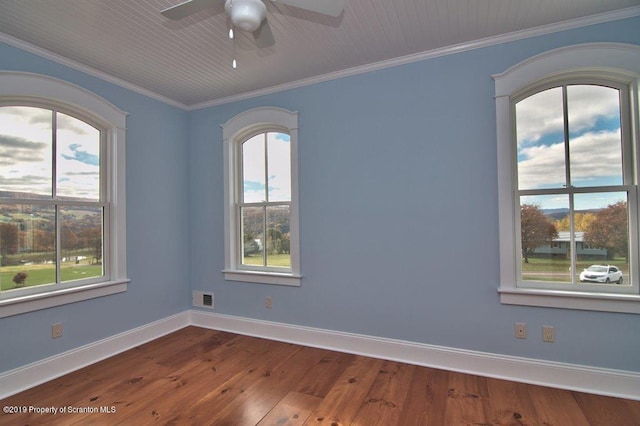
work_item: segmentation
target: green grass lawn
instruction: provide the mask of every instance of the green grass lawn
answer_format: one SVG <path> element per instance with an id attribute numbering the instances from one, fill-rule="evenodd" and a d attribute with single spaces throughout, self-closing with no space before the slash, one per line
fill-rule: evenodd
<path id="1" fill-rule="evenodd" d="M 570 262 L 568 259 L 556 258 L 529 258 L 529 263 L 522 263 L 522 275 L 524 280 L 541 281 L 550 281 L 571 282 Z M 629 271 L 629 265 L 624 258 L 619 258 L 610 260 L 578 260 L 576 264 L 576 281 L 578 281 L 577 275 L 583 270 L 593 264 L 612 265 L 618 266 L 622 271 L 624 275 L 628 275 Z"/>
<path id="2" fill-rule="evenodd" d="M 55 264 L 41 264 L 39 265 L 21 265 L 4 267 L 0 268 L 0 289 L 3 291 L 17 288 L 13 280 L 14 275 L 19 272 L 26 272 L 28 275 L 23 287 L 35 286 L 45 284 L 50 284 L 55 282 Z M 75 264 L 75 262 L 67 262 L 62 264 L 61 273 L 61 277 L 62 281 L 68 281 L 88 278 L 102 276 L 102 265 L 98 264 Z"/>
<path id="3" fill-rule="evenodd" d="M 268 261 L 268 266 L 281 267 L 291 267 L 291 254 L 274 254 L 272 255 L 268 255 L 267 259 Z M 258 266 L 262 266 L 263 260 L 261 256 L 245 256 L 243 259 L 243 264 L 247 265 Z"/>

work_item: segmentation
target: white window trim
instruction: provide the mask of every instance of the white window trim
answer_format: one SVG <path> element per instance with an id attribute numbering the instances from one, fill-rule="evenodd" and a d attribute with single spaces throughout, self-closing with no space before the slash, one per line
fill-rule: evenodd
<path id="1" fill-rule="evenodd" d="M 302 277 L 300 271 L 299 219 L 298 198 L 298 113 L 275 107 L 258 107 L 241 113 L 233 117 L 221 126 L 223 130 L 224 162 L 224 196 L 225 268 L 223 272 L 226 280 L 295 286 L 299 286 Z M 235 207 L 241 192 L 239 172 L 240 151 L 238 147 L 240 138 L 250 132 L 255 132 L 262 129 L 266 130 L 280 127 L 289 134 L 291 151 L 291 203 L 290 234 L 291 272 L 279 272 L 244 270 L 238 267 L 241 262 L 237 236 L 240 228 L 239 219 L 235 213 Z"/>
<path id="2" fill-rule="evenodd" d="M 128 280 L 126 270 L 126 202 L 125 169 L 126 114 L 104 99 L 91 92 L 70 83 L 47 76 L 32 73 L 0 71 L 0 100 L 6 102 L 43 101 L 64 106 L 65 110 L 90 118 L 101 125 L 106 131 L 107 192 L 106 199 L 110 204 L 110 219 L 104 228 L 110 233 L 108 246 L 104 247 L 109 260 L 105 274 L 109 280 L 34 294 L 25 294 L 12 298 L 0 300 L 0 318 L 127 291 Z"/>
<path id="3" fill-rule="evenodd" d="M 640 313 L 640 294 L 615 294 L 527 288 L 517 287 L 518 280 L 515 250 L 517 245 L 515 232 L 517 219 L 514 207 L 516 174 L 514 163 L 515 147 L 512 137 L 515 125 L 512 119 L 511 100 L 512 96 L 533 84 L 564 77 L 579 77 L 596 71 L 631 87 L 630 101 L 632 113 L 631 136 L 636 156 L 640 155 L 638 121 L 640 85 L 640 46 L 617 43 L 590 43 L 560 48 L 540 54 L 519 63 L 500 74 L 494 75 L 497 131 L 498 194 L 499 202 L 500 284 L 499 291 L 501 303 L 508 304 L 614 312 Z M 634 184 L 638 185 L 639 172 L 635 169 Z M 630 231 L 640 240 L 639 230 Z M 638 199 L 638 189 L 636 185 L 634 199 Z"/>

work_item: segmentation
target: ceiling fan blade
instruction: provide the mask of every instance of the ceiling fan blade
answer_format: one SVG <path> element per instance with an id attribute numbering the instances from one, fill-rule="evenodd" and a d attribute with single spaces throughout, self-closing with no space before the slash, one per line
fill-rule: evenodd
<path id="1" fill-rule="evenodd" d="M 186 17 L 201 11 L 205 9 L 214 5 L 217 0 L 188 0 L 184 2 L 174 6 L 168 8 L 161 11 L 161 14 L 166 17 L 173 20 L 179 20 Z"/>
<path id="2" fill-rule="evenodd" d="M 256 44 L 258 48 L 264 48 L 272 46 L 276 43 L 269 24 L 267 19 L 262 21 L 261 25 L 257 30 L 253 32 L 254 39 Z"/>
<path id="3" fill-rule="evenodd" d="M 287 5 L 335 17 L 339 16 L 345 8 L 346 0 L 272 0 L 273 2 Z"/>

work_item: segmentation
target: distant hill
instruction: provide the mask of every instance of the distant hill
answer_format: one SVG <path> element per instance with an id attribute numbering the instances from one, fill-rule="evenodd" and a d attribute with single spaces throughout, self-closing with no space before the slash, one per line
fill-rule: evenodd
<path id="1" fill-rule="evenodd" d="M 566 217 L 569 213 L 569 209 L 563 208 L 559 208 L 555 209 L 542 209 L 542 212 L 547 216 L 555 220 L 560 220 Z M 576 213 L 583 213 L 581 214 L 590 213 L 595 213 L 599 211 L 599 209 L 588 209 L 586 210 L 577 210 Z"/>
<path id="2" fill-rule="evenodd" d="M 556 209 L 542 209 L 542 211 L 545 215 L 554 219 L 555 220 L 560 220 L 567 216 L 569 213 L 569 209 L 563 208 L 558 208 Z"/>

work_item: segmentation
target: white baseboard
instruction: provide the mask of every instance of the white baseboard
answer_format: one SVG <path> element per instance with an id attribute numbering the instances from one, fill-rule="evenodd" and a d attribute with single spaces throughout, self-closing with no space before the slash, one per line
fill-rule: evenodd
<path id="1" fill-rule="evenodd" d="M 525 358 L 438 346 L 399 340 L 265 321 L 192 310 L 189 323 L 196 326 L 309 346 L 322 348 L 447 370 L 550 387 L 636 400 L 640 400 L 640 373 Z"/>
<path id="2" fill-rule="evenodd" d="M 99 341 L 0 374 L 0 399 L 4 398 L 74 371 L 190 325 L 298 344 L 402 362 L 452 371 L 583 392 L 636 400 L 640 400 L 640 373 L 621 370 L 607 369 L 466 350 L 344 332 L 265 321 L 194 310 L 189 310 Z"/>
<path id="3" fill-rule="evenodd" d="M 122 352 L 149 341 L 153 340 L 189 325 L 189 310 L 181 313 L 165 318 L 78 348 L 67 351 L 62 353 L 0 374 L 0 400 L 27 389 L 54 379 Z"/>

